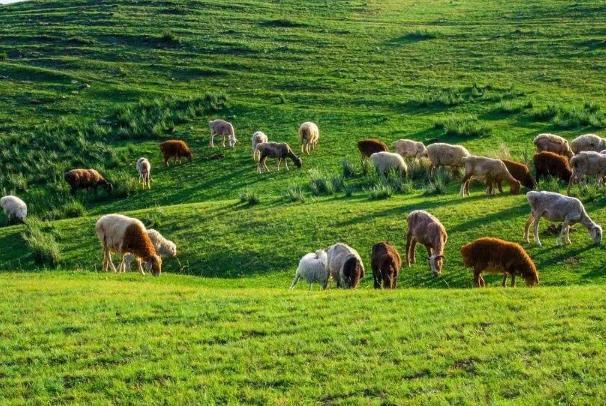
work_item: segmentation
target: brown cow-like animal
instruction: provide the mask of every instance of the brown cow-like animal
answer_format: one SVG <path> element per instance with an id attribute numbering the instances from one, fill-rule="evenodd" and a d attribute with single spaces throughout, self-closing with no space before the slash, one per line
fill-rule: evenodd
<path id="1" fill-rule="evenodd" d="M 163 156 L 165 166 L 168 166 L 169 159 L 173 159 L 175 163 L 176 162 L 180 163 L 182 158 L 187 158 L 191 162 L 193 155 L 187 144 L 181 140 L 167 140 L 169 141 L 162 142 L 159 147 Z"/>
<path id="2" fill-rule="evenodd" d="M 386 241 L 375 244 L 372 248 L 371 259 L 371 265 L 373 273 L 374 283 L 374 288 L 377 289 L 384 288 L 395 289 L 397 286 L 397 280 L 401 266 L 401 258 L 396 248 Z"/>
<path id="3" fill-rule="evenodd" d="M 95 169 L 75 169 L 68 171 L 64 174 L 64 178 L 71 188 L 72 193 L 74 193 L 79 189 L 87 189 L 102 187 L 106 189 L 109 194 L 113 191 L 113 185 L 109 182 Z"/>

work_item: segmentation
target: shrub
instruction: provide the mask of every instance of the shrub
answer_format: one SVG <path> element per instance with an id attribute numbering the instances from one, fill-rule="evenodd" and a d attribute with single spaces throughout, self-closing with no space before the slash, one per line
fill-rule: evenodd
<path id="1" fill-rule="evenodd" d="M 393 193 L 393 189 L 390 185 L 382 183 L 377 183 L 368 190 L 369 194 L 369 198 L 373 200 L 386 199 L 391 197 Z"/>
<path id="2" fill-rule="evenodd" d="M 363 159 L 361 162 L 361 174 L 364 176 L 366 176 L 370 174 L 371 172 L 371 168 L 373 167 L 369 159 Z"/>
<path id="3" fill-rule="evenodd" d="M 340 175 L 336 175 L 331 178 L 331 184 L 333 193 L 337 193 L 343 191 L 345 188 L 344 177 Z"/>
<path id="4" fill-rule="evenodd" d="M 112 175 L 110 181 L 113 185 L 113 190 L 110 196 L 121 198 L 127 197 L 129 196 L 140 188 L 140 186 L 136 177 L 123 171 L 121 171 Z"/>
<path id="5" fill-rule="evenodd" d="M 260 198 L 256 192 L 249 190 L 247 190 L 242 193 L 241 193 L 239 198 L 241 203 L 247 206 L 253 206 L 258 204 L 261 202 Z"/>
<path id="6" fill-rule="evenodd" d="M 57 267 L 61 260 L 59 247 L 53 236 L 51 234 L 43 232 L 43 223 L 35 217 L 31 217 L 27 219 L 26 229 L 22 236 L 26 244 L 31 251 L 36 264 L 43 266 Z"/>
<path id="7" fill-rule="evenodd" d="M 419 160 L 413 160 L 407 163 L 408 169 L 408 175 L 411 180 L 416 181 L 425 181 L 427 178 L 429 173 L 431 162 L 427 159 L 423 159 Z"/>
<path id="8" fill-rule="evenodd" d="M 344 196 L 347 197 L 352 197 L 354 192 L 355 192 L 355 188 L 354 187 L 350 185 L 346 185 L 344 190 L 345 192 Z"/>
<path id="9" fill-rule="evenodd" d="M 301 202 L 301 203 L 305 202 L 305 195 L 303 190 L 300 186 L 296 186 L 292 185 L 294 186 L 289 186 L 286 190 L 284 194 L 284 196 L 288 201 L 293 202 Z"/>
<path id="10" fill-rule="evenodd" d="M 356 172 L 355 168 L 353 164 L 347 160 L 343 160 L 342 163 L 342 167 L 343 177 L 346 178 L 352 178 L 356 176 Z"/>
<path id="11" fill-rule="evenodd" d="M 444 130 L 444 135 L 451 136 L 480 137 L 490 135 L 491 131 L 490 127 L 482 123 L 474 116 L 469 115 L 462 117 L 452 117 L 442 120 L 436 121 L 434 124 L 434 128 Z"/>
<path id="12" fill-rule="evenodd" d="M 403 36 L 402 38 L 407 40 L 410 41 L 418 41 L 434 39 L 438 37 L 437 33 L 422 29 L 418 29 L 416 30 L 408 33 Z"/>
<path id="13" fill-rule="evenodd" d="M 409 194 L 413 192 L 414 191 L 414 187 L 411 181 L 409 180 L 403 180 L 398 177 L 391 180 L 390 180 L 389 184 L 394 192 L 398 193 L 399 194 Z"/>
<path id="14" fill-rule="evenodd" d="M 508 114 L 518 113 L 533 107 L 533 102 L 529 100 L 523 101 L 519 101 L 505 100 L 507 101 L 502 101 L 497 104 L 495 108 L 495 112 L 499 113 Z"/>
<path id="15" fill-rule="evenodd" d="M 425 188 L 424 195 L 439 195 L 447 193 L 447 177 L 443 171 L 437 171 L 435 175 L 433 180 L 429 180 Z"/>
<path id="16" fill-rule="evenodd" d="M 180 39 L 177 35 L 170 31 L 165 31 L 161 34 L 160 39 L 160 41 L 166 44 L 176 45 L 180 44 L 181 40 Z"/>
<path id="17" fill-rule="evenodd" d="M 333 187 L 332 180 L 326 176 L 317 171 L 313 170 L 314 171 L 310 171 L 310 185 L 309 185 L 311 192 L 314 196 L 329 195 L 334 193 Z"/>

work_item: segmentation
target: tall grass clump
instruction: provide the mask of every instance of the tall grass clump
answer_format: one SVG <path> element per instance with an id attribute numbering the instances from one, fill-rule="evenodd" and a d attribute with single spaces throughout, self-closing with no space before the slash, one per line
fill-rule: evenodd
<path id="1" fill-rule="evenodd" d="M 519 113 L 526 110 L 533 108 L 533 102 L 530 100 L 517 101 L 513 100 L 505 100 L 498 103 L 495 108 L 495 112 L 503 114 L 512 114 Z"/>
<path id="2" fill-rule="evenodd" d="M 555 177 L 549 176 L 538 181 L 538 190 L 556 192 L 560 192 L 561 185 L 559 179 Z"/>
<path id="3" fill-rule="evenodd" d="M 255 191 L 247 190 L 242 193 L 241 193 L 239 197 L 240 203 L 245 205 L 246 206 L 254 206 L 260 203 L 261 201 L 260 197 L 259 196 Z"/>
<path id="4" fill-rule="evenodd" d="M 428 196 L 435 195 L 439 195 L 446 194 L 447 192 L 448 177 L 443 170 L 437 170 L 433 179 L 429 179 L 425 187 L 424 195 Z"/>
<path id="5" fill-rule="evenodd" d="M 306 200 L 304 191 L 302 190 L 304 189 L 297 185 L 292 185 L 288 187 L 284 193 L 284 196 L 287 201 L 294 202 L 299 202 L 303 203 Z"/>
<path id="6" fill-rule="evenodd" d="M 334 193 L 333 183 L 331 178 L 323 174 L 316 170 L 312 170 L 310 173 L 310 181 L 309 186 L 311 193 L 315 196 L 330 195 Z"/>
<path id="7" fill-rule="evenodd" d="M 52 234 L 44 231 L 44 224 L 38 219 L 34 217 L 29 217 L 26 224 L 26 229 L 21 235 L 32 255 L 35 263 L 40 266 L 57 267 L 61 261 L 61 257 L 59 247 Z"/>
<path id="8" fill-rule="evenodd" d="M 444 135 L 448 136 L 471 137 L 481 137 L 490 135 L 491 131 L 491 128 L 478 120 L 477 116 L 468 115 L 461 117 L 452 117 L 436 121 L 434 124 L 434 128 L 443 130 Z"/>
<path id="9" fill-rule="evenodd" d="M 342 173 L 344 178 L 352 178 L 357 176 L 356 171 L 354 166 L 351 162 L 347 160 L 343 160 L 342 163 Z"/>
<path id="10" fill-rule="evenodd" d="M 393 194 L 393 189 L 390 185 L 385 183 L 379 182 L 368 189 L 369 197 L 372 200 L 378 200 L 390 198 Z"/>
<path id="11" fill-rule="evenodd" d="M 530 118 L 537 121 L 551 122 L 556 128 L 565 129 L 570 129 L 586 127 L 602 128 L 606 126 L 606 114 L 601 110 L 600 106 L 592 102 L 585 102 L 582 107 L 574 106 L 563 106 L 550 104 L 545 107 L 533 110 L 529 114 Z"/>

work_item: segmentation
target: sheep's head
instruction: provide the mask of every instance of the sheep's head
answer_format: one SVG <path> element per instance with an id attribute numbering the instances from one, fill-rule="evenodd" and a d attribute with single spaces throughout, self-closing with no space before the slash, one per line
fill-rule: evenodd
<path id="1" fill-rule="evenodd" d="M 228 139 L 229 146 L 232 148 L 234 148 L 237 141 L 236 137 L 234 135 L 230 135 Z"/>
<path id="2" fill-rule="evenodd" d="M 511 194 L 516 195 L 520 193 L 521 184 L 519 181 L 515 180 L 514 180 L 511 182 L 510 189 Z"/>
<path id="3" fill-rule="evenodd" d="M 591 227 L 590 232 L 593 241 L 596 245 L 600 245 L 602 240 L 602 229 L 600 225 L 595 224 L 595 225 Z"/>
<path id="4" fill-rule="evenodd" d="M 113 191 L 113 185 L 111 183 L 106 180 L 102 180 L 102 183 L 108 193 L 112 193 Z"/>
<path id="5" fill-rule="evenodd" d="M 151 267 L 153 276 L 159 276 L 161 273 L 162 262 L 161 258 L 157 255 L 152 255 L 154 256 L 149 257 L 147 261 L 145 262 L 147 267 Z"/>
<path id="6" fill-rule="evenodd" d="M 352 256 L 343 264 L 342 270 L 344 278 L 346 283 L 346 287 L 352 288 L 356 288 L 364 275 L 364 270 L 362 264 L 356 257 Z"/>
<path id="7" fill-rule="evenodd" d="M 444 255 L 432 255 L 427 257 L 432 272 L 437 275 L 439 275 L 442 273 L 442 269 L 444 260 Z"/>
<path id="8" fill-rule="evenodd" d="M 529 189 L 534 190 L 537 188 L 537 183 L 533 176 L 529 173 L 527 173 L 524 180 L 524 186 Z"/>
<path id="9" fill-rule="evenodd" d="M 538 285 L 539 281 L 538 273 L 534 270 L 533 270 L 525 275 L 524 274 L 524 278 L 527 286 L 532 287 Z"/>
<path id="10" fill-rule="evenodd" d="M 421 143 L 420 142 L 417 148 L 417 153 L 419 157 L 428 157 L 428 152 L 426 146 Z"/>
<path id="11" fill-rule="evenodd" d="M 292 159 L 294 163 L 297 168 L 301 168 L 302 166 L 302 160 L 301 158 L 297 156 L 293 153 L 291 156 Z"/>
<path id="12" fill-rule="evenodd" d="M 188 149 L 185 153 L 185 155 L 188 159 L 191 162 L 193 158 L 193 154 L 192 154 L 191 150 Z"/>

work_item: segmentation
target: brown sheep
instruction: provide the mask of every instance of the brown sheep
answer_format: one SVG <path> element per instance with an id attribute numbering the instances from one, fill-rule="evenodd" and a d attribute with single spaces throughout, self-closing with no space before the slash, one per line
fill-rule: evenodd
<path id="1" fill-rule="evenodd" d="M 524 186 L 529 189 L 536 189 L 537 185 L 534 178 L 531 174 L 529 168 L 524 164 L 509 160 L 503 159 L 502 160 L 510 174 Z M 502 192 L 500 181 L 498 187 L 500 192 Z"/>
<path id="2" fill-rule="evenodd" d="M 302 165 L 302 159 L 295 154 L 287 143 L 267 142 L 263 143 L 257 144 L 254 156 L 258 161 L 258 172 L 261 173 L 264 168 L 266 172 L 269 172 L 266 161 L 268 157 L 278 158 L 278 170 L 279 172 L 281 163 L 284 162 L 287 170 L 289 169 L 286 158 L 290 158 L 292 160 L 296 167 L 300 168 Z"/>
<path id="3" fill-rule="evenodd" d="M 506 287 L 507 276 L 511 276 L 511 287 L 515 286 L 515 277 L 519 275 L 524 278 L 528 286 L 534 286 L 538 284 L 539 280 L 535 265 L 524 249 L 519 244 L 506 241 L 497 238 L 483 237 L 461 247 L 461 253 L 463 257 L 464 265 L 473 269 L 474 277 L 474 285 L 477 287 L 485 287 L 485 282 L 482 276 L 482 272 L 491 273 L 503 274 L 502 286 Z"/>
<path id="4" fill-rule="evenodd" d="M 384 241 L 374 245 L 372 248 L 371 259 L 371 265 L 373 273 L 374 283 L 374 288 L 377 289 L 384 288 L 395 289 L 397 286 L 397 280 L 401 265 L 401 258 L 396 248 L 386 241 Z"/>
<path id="5" fill-rule="evenodd" d="M 168 166 L 168 163 L 171 158 L 176 162 L 181 162 L 181 158 L 187 158 L 191 162 L 193 155 L 187 144 L 181 140 L 167 140 L 169 141 L 162 142 L 159 147 L 163 156 L 165 166 Z"/>
<path id="6" fill-rule="evenodd" d="M 463 158 L 465 167 L 465 175 L 462 182 L 461 191 L 462 196 L 469 195 L 469 185 L 472 178 L 475 177 L 482 178 L 486 180 L 488 194 L 494 194 L 494 185 L 500 186 L 504 180 L 509 181 L 511 194 L 518 194 L 520 189 L 520 182 L 511 175 L 507 169 L 505 164 L 500 160 L 496 159 L 478 156 L 470 156 Z M 499 188 L 502 194 L 502 187 Z"/>
<path id="7" fill-rule="evenodd" d="M 553 176 L 565 181 L 565 182 L 569 182 L 572 175 L 572 171 L 568 161 L 565 157 L 552 152 L 544 151 L 534 155 L 533 159 L 536 173 L 536 180 L 538 181 L 542 178 L 546 178 L 549 176 Z"/>
<path id="8" fill-rule="evenodd" d="M 385 151 L 389 151 L 388 146 L 383 142 L 379 140 L 375 139 L 366 139 L 358 142 L 358 148 L 361 154 L 363 159 L 369 158 L 373 153 Z"/>
<path id="9" fill-rule="evenodd" d="M 427 259 L 429 263 L 431 271 L 436 275 L 441 274 L 444 260 L 444 249 L 448 239 L 447 231 L 439 220 L 428 212 L 423 210 L 413 210 L 407 217 L 407 222 L 408 228 L 406 246 L 406 261 L 409 268 L 415 261 L 415 250 L 417 242 L 425 246 L 427 253 Z"/>
<path id="10" fill-rule="evenodd" d="M 113 185 L 109 182 L 95 169 L 75 169 L 68 171 L 64 174 L 64 178 L 71 188 L 72 193 L 74 193 L 79 189 L 87 189 L 103 187 L 110 193 L 113 191 Z"/>

